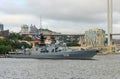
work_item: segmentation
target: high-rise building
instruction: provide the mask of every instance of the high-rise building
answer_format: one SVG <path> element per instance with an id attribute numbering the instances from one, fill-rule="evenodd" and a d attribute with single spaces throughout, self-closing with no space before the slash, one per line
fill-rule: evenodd
<path id="1" fill-rule="evenodd" d="M 31 23 L 30 30 L 30 34 L 38 34 L 38 30 L 36 26 L 34 24 L 34 27 Z"/>
<path id="2" fill-rule="evenodd" d="M 48 35 L 55 35 L 60 34 L 62 33 L 55 32 L 48 29 L 42 29 L 44 28 L 39 29 L 34 25 L 31 24 L 30 27 L 27 25 L 23 25 L 22 24 L 20 33 L 23 34 L 37 35 L 41 34 L 41 33 L 45 35 L 45 34 Z"/>
<path id="3" fill-rule="evenodd" d="M 0 31 L 4 31 L 4 25 L 0 23 Z"/>
<path id="4" fill-rule="evenodd" d="M 29 29 L 28 25 L 22 25 L 21 28 L 21 34 L 28 34 L 29 33 Z"/>
<path id="5" fill-rule="evenodd" d="M 105 31 L 102 29 L 91 29 L 85 32 L 85 42 L 86 46 L 93 47 L 98 47 L 105 46 L 105 39 L 106 41 L 105 35 Z"/>

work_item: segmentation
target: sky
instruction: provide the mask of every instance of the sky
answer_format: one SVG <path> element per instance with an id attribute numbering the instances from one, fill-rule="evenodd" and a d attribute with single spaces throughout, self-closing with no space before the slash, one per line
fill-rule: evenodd
<path id="1" fill-rule="evenodd" d="M 45 28 L 58 32 L 72 34 L 76 34 L 85 33 L 83 32 L 89 29 L 96 28 L 104 29 L 107 33 L 107 1 L 109 0 L 0 0 L 0 23 L 3 23 L 5 29 L 9 29 L 10 31 L 19 32 L 23 24 L 26 24 L 30 26 L 32 24 L 37 26 L 37 28 L 41 28 L 39 27 Z M 120 29 L 120 0 L 113 0 L 113 33 L 120 33 L 119 31 Z M 41 18 L 41 22 L 42 26 L 40 26 L 40 16 Z"/>

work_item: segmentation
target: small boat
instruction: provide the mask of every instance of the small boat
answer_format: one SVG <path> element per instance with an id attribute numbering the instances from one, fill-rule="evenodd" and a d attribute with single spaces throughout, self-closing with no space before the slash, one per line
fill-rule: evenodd
<path id="1" fill-rule="evenodd" d="M 74 49 L 67 47 L 65 43 L 61 42 L 57 44 L 53 44 L 42 46 L 38 46 L 34 49 L 36 50 L 26 49 L 28 50 L 22 50 L 14 52 L 10 53 L 12 52 L 9 52 L 6 57 L 13 58 L 29 58 L 44 59 L 92 59 L 97 53 L 98 52 L 94 49 L 89 50 L 85 50 L 81 49 L 83 50 Z"/>

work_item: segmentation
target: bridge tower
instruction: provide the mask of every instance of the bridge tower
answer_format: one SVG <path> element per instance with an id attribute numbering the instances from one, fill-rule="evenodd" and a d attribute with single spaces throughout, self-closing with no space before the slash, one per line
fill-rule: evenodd
<path id="1" fill-rule="evenodd" d="M 112 23 L 113 25 L 112 20 L 112 7 L 113 3 L 112 5 L 112 0 L 108 0 L 108 45 L 111 45 L 112 43 Z"/>

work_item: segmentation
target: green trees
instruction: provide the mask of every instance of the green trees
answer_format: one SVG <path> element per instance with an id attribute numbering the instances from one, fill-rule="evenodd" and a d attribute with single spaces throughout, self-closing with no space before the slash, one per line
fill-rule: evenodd
<path id="1" fill-rule="evenodd" d="M 22 45 L 23 46 L 26 48 L 31 48 L 31 44 L 30 46 L 28 43 L 24 42 L 19 42 L 16 40 L 17 41 L 12 41 L 11 46 L 15 49 L 21 49 Z"/>
<path id="2" fill-rule="evenodd" d="M 19 40 L 17 39 L 21 40 L 25 37 L 24 36 L 17 33 L 10 33 L 9 37 L 7 38 L 13 40 Z"/>
<path id="3" fill-rule="evenodd" d="M 0 40 L 0 54 L 4 54 L 7 53 L 12 50 L 14 51 L 16 49 L 21 49 L 22 45 L 23 46 L 26 48 L 31 48 L 31 45 L 30 45 L 25 42 L 19 42 L 18 40 L 14 40 L 4 39 L 5 40 Z"/>
<path id="4" fill-rule="evenodd" d="M 0 54 L 1 54 L 9 53 L 7 52 L 13 49 L 11 45 L 11 42 L 7 41 L 9 40 L 3 39 L 5 40 L 0 40 Z"/>
<path id="5" fill-rule="evenodd" d="M 11 52 L 12 47 L 10 45 L 6 46 L 4 45 L 0 45 L 0 54 L 5 54 L 6 53 L 7 54 L 10 50 Z"/>
<path id="6" fill-rule="evenodd" d="M 0 39 L 0 54 L 4 54 L 7 53 L 12 50 L 14 51 L 16 49 L 21 49 L 22 45 L 23 46 L 26 48 L 30 48 L 33 47 L 26 42 L 20 42 L 19 40 L 27 41 L 31 41 L 33 39 L 30 37 L 28 37 L 24 35 L 20 35 L 19 33 L 10 33 L 8 37 L 4 39 Z"/>
<path id="7" fill-rule="evenodd" d="M 33 39 L 30 37 L 26 37 L 25 35 L 21 35 L 18 33 L 10 33 L 9 37 L 8 38 L 8 39 L 15 40 L 22 40 L 31 41 Z"/>

